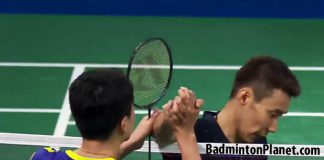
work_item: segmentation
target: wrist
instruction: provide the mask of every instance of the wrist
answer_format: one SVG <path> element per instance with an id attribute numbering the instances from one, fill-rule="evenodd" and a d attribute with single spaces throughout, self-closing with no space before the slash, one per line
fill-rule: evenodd
<path id="1" fill-rule="evenodd" d="M 175 131 L 175 135 L 177 138 L 178 139 L 189 139 L 187 138 L 191 139 L 194 138 L 196 139 L 195 133 L 193 129 L 191 130 L 177 130 Z"/>

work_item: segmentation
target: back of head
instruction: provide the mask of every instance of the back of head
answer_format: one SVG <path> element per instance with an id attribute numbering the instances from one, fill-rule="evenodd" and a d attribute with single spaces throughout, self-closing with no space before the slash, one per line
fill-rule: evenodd
<path id="1" fill-rule="evenodd" d="M 299 95 L 301 90 L 299 84 L 298 80 L 296 78 L 285 63 L 278 59 L 272 57 L 266 56 L 259 56 L 251 59 L 243 66 L 237 71 L 231 93 L 230 98 L 233 98 L 238 91 L 243 87 L 250 87 L 252 88 L 257 102 L 263 99 L 263 98 L 271 95 L 274 89 L 279 89 L 286 93 L 291 97 L 295 97 Z"/>
<path id="2" fill-rule="evenodd" d="M 131 109 L 133 101 L 133 88 L 131 83 L 125 75 L 120 70 L 112 69 L 104 69 L 100 70 L 94 70 L 85 72 L 76 79 L 71 85 L 69 91 L 70 108 L 73 116 L 76 122 L 76 124 L 83 138 L 91 140 L 104 140 L 108 139 L 113 131 L 124 116 L 130 116 Z"/>

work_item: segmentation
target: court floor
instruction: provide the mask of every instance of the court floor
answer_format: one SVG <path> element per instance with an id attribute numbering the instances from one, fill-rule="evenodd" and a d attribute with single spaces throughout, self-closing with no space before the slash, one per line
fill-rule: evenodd
<path id="1" fill-rule="evenodd" d="M 302 93 L 300 97 L 292 100 L 290 112 L 279 121 L 278 132 L 268 136 L 269 143 L 298 144 L 315 144 L 324 145 L 324 84 L 324 56 L 320 53 L 324 51 L 323 39 L 324 21 L 318 20 L 237 19 L 187 18 L 180 18 L 85 16 L 69 16 L 21 15 L 8 15 L 2 14 L 0 18 L 0 128 L 1 132 L 55 135 L 79 136 L 73 120 L 70 115 L 66 94 L 70 81 L 87 69 L 106 67 L 116 67 L 125 68 L 132 49 L 142 40 L 148 37 L 160 36 L 166 39 L 170 44 L 174 57 L 175 68 L 171 84 L 166 96 L 156 107 L 157 108 L 175 96 L 179 87 L 184 86 L 188 87 L 195 91 L 197 96 L 205 100 L 204 110 L 219 111 L 228 99 L 235 72 L 246 60 L 255 55 L 265 54 L 277 57 L 284 60 L 291 68 L 299 80 L 302 87 Z M 25 159 L 34 151 L 36 147 L 0 145 L 0 159 L 12 160 Z M 142 110 L 136 110 L 136 117 L 137 123 L 147 112 Z M 160 159 L 159 154 L 154 154 L 155 159 Z"/>
<path id="2" fill-rule="evenodd" d="M 70 81 L 85 70 L 101 67 L 120 67 L 124 68 L 127 65 L 112 65 L 79 64 L 30 63 L 0 63 L 0 75 L 2 92 L 0 100 L 0 120 L 1 132 L 40 134 L 63 136 L 79 136 L 74 122 L 69 113 L 68 103 L 65 98 L 68 86 Z M 311 68 L 303 67 L 309 70 L 300 71 L 296 68 L 292 68 L 300 81 L 303 91 L 302 95 L 297 99 L 293 99 L 289 113 L 280 120 L 278 132 L 268 137 L 270 143 L 297 144 L 324 144 L 323 136 L 324 132 L 323 126 L 324 122 L 324 115 L 323 102 L 321 98 L 324 94 L 324 88 L 321 84 L 324 77 L 323 71 L 313 71 Z M 228 98 L 232 80 L 237 66 L 231 66 L 216 68 L 216 65 L 203 68 L 200 66 L 189 66 L 195 69 L 176 69 L 184 67 L 176 66 L 170 88 L 167 95 L 160 104 L 154 107 L 158 108 L 164 103 L 176 95 L 177 89 L 181 86 L 189 87 L 195 91 L 198 97 L 205 99 L 206 103 L 203 110 L 220 110 Z M 136 110 L 136 117 L 137 123 L 147 112 L 143 110 Z M 159 157 L 157 153 L 156 158 Z"/>

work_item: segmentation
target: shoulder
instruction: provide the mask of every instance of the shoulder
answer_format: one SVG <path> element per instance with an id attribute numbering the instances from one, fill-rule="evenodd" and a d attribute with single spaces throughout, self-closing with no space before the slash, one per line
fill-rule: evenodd
<path id="1" fill-rule="evenodd" d="M 205 111 L 203 116 L 201 118 L 197 119 L 195 126 L 195 131 L 196 137 L 198 142 L 213 142 L 218 141 L 219 137 L 216 137 L 222 132 L 220 129 L 217 123 L 216 122 L 215 116 L 218 114 L 214 112 L 207 112 Z"/>
<path id="2" fill-rule="evenodd" d="M 67 157 L 64 155 L 66 155 L 64 151 L 60 151 L 59 148 L 45 147 L 43 148 L 39 148 L 33 155 L 31 159 L 32 160 L 54 160 L 58 159 L 63 160 L 70 160 L 66 158 L 62 159 L 63 157 Z"/>
<path id="3" fill-rule="evenodd" d="M 195 126 L 196 131 L 198 129 L 206 129 L 215 128 L 216 126 L 216 121 L 215 117 L 217 116 L 217 112 L 215 112 L 205 111 L 202 117 L 197 119 Z"/>

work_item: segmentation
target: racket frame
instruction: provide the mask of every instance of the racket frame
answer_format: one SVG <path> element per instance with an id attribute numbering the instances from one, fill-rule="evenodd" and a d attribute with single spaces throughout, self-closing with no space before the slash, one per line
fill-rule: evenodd
<path id="1" fill-rule="evenodd" d="M 172 76 L 173 66 L 173 61 L 172 57 L 171 50 L 167 44 L 166 41 L 161 38 L 158 38 L 154 37 L 156 38 L 151 38 L 144 41 L 139 44 L 133 51 L 131 55 L 131 57 L 128 63 L 127 73 L 127 77 L 129 78 L 133 60 L 138 53 L 138 52 L 142 47 L 151 42 L 157 40 L 161 41 L 165 46 L 167 50 L 169 58 L 170 63 L 169 66 L 170 66 L 169 71 L 169 75 L 166 86 L 165 87 L 162 91 L 160 95 L 151 103 L 141 106 L 135 103 L 135 100 L 134 103 L 135 107 L 142 109 L 149 109 L 149 111 L 149 113 L 151 109 L 150 108 L 153 106 L 164 97 L 169 87 Z"/>

